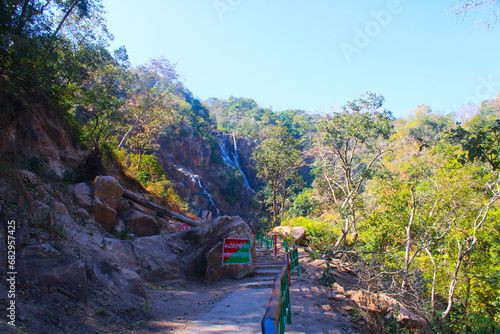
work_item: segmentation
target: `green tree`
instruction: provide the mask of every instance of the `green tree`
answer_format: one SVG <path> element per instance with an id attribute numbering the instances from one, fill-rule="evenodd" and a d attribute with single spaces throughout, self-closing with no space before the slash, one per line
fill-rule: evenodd
<path id="1" fill-rule="evenodd" d="M 428 294 L 432 311 L 436 306 L 436 294 L 449 301 L 441 316 L 447 319 L 458 310 L 463 310 L 462 322 L 458 322 L 456 317 L 450 325 L 460 332 L 467 328 L 458 326 L 472 319 L 475 310 L 481 309 L 488 310 L 483 318 L 494 319 L 496 298 L 485 298 L 485 290 L 496 290 L 495 275 L 498 265 L 494 250 L 498 245 L 498 238 L 494 234 L 498 212 L 498 174 L 479 157 L 470 160 L 460 146 L 450 145 L 446 131 L 452 126 L 449 117 L 423 113 L 414 113 L 398 124 L 399 131 L 392 136 L 389 148 L 384 157 L 381 174 L 370 181 L 364 194 L 366 209 L 369 214 L 361 228 L 363 241 L 370 252 L 377 252 L 382 265 L 380 275 L 391 275 L 400 281 L 403 289 L 411 288 L 413 293 Z M 485 279 L 481 272 L 488 272 L 492 280 Z M 418 289 L 426 280 L 429 289 Z M 473 322 L 477 324 L 479 319 L 478 315 Z M 428 126 L 433 124 L 441 124 L 441 126 Z M 489 144 L 495 148 L 494 141 Z"/>
<path id="2" fill-rule="evenodd" d="M 255 162 L 255 167 L 257 171 L 257 176 L 263 179 L 270 191 L 270 197 L 272 205 L 273 219 L 274 226 L 278 226 L 279 222 L 278 218 L 280 211 L 282 220 L 286 201 L 291 192 L 302 185 L 302 180 L 297 170 L 303 165 L 302 155 L 297 145 L 297 140 L 291 136 L 286 128 L 282 126 L 268 128 L 266 137 L 253 153 L 252 158 Z"/>
<path id="3" fill-rule="evenodd" d="M 289 210 L 289 214 L 293 217 L 307 217 L 315 212 L 319 208 L 320 204 L 319 200 L 315 199 L 312 193 L 312 189 L 306 189 L 301 192 L 294 198 L 292 206 Z"/>
<path id="4" fill-rule="evenodd" d="M 149 64 L 140 68 L 136 74 L 138 79 L 135 84 L 129 92 L 129 97 L 131 101 L 128 114 L 131 119 L 132 124 L 126 132 L 118 145 L 119 150 L 125 143 L 129 136 L 136 132 L 135 145 L 141 155 L 143 150 L 151 145 L 151 140 L 160 131 L 159 127 L 164 127 L 168 122 L 166 121 L 172 109 L 172 102 L 166 98 L 168 94 L 172 93 L 181 83 L 173 81 L 179 78 L 175 70 L 175 64 L 170 63 L 166 58 L 162 57 L 158 59 L 151 59 Z M 145 128 L 150 129 L 145 137 L 138 134 L 145 133 Z"/>
<path id="5" fill-rule="evenodd" d="M 461 126 L 450 131 L 449 136 L 449 140 L 455 144 L 460 144 L 465 152 L 460 158 L 460 162 L 472 161 L 470 162 L 477 161 L 488 163 L 492 170 L 495 171 L 500 168 L 500 119 L 495 119 L 485 123 L 482 128 L 473 128 L 470 130 L 465 129 Z"/>
<path id="6" fill-rule="evenodd" d="M 317 177 L 317 184 L 343 218 L 344 222 L 341 235 L 333 248 L 338 248 L 346 239 L 348 233 L 353 229 L 354 241 L 357 237 L 357 218 L 360 204 L 357 196 L 362 192 L 365 181 L 371 177 L 371 173 L 375 163 L 381 158 L 386 150 L 385 140 L 389 139 L 392 129 L 392 116 L 390 112 L 383 108 L 384 96 L 368 92 L 360 98 L 349 102 L 339 110 L 328 116 L 319 126 L 319 135 L 316 142 L 315 151 L 317 158 L 316 163 L 319 169 Z"/>

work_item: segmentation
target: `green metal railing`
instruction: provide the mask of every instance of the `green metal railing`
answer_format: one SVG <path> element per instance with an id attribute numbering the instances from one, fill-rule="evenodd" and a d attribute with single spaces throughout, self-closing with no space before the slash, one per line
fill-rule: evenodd
<path id="1" fill-rule="evenodd" d="M 268 252 L 270 250 L 269 249 L 274 247 L 275 251 L 275 255 L 277 255 L 277 244 L 276 235 L 272 236 L 269 236 L 261 232 L 256 232 L 255 235 L 255 240 L 260 243 L 260 248 L 264 247 L 264 245 L 267 249 Z"/>
<path id="2" fill-rule="evenodd" d="M 291 251 L 287 252 L 287 254 L 289 257 L 290 274 L 292 271 L 297 270 L 297 275 L 300 276 L 300 270 L 298 253 L 298 249 L 294 247 L 295 248 Z"/>
<path id="3" fill-rule="evenodd" d="M 286 324 L 291 324 L 291 313 L 290 294 L 289 290 L 290 284 L 290 275 L 293 270 L 297 270 L 297 273 L 300 277 L 300 270 L 298 258 L 298 251 L 296 247 L 292 250 L 285 253 L 284 260 L 284 266 L 274 280 L 273 289 L 271 296 L 271 298 L 261 323 L 262 331 L 263 334 L 284 334 Z"/>

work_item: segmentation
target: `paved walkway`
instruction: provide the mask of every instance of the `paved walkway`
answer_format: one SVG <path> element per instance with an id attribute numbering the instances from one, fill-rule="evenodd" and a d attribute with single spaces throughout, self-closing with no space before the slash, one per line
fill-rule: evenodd
<path id="1" fill-rule="evenodd" d="M 275 257 L 273 252 L 267 253 L 258 249 L 256 263 L 256 275 L 251 279 L 232 287 L 230 293 L 225 295 L 221 291 L 210 289 L 184 293 L 192 295 L 191 304 L 200 304 L 196 315 L 187 312 L 173 320 L 165 321 L 160 318 L 148 324 L 147 331 L 141 333 L 177 333 L 187 334 L 210 333 L 250 333 L 261 333 L 261 322 L 271 296 L 273 280 L 282 268 L 283 263 L 282 256 Z M 292 324 L 286 326 L 286 334 L 339 334 L 358 333 L 359 329 L 349 321 L 345 311 L 341 310 L 342 301 L 337 308 L 328 298 L 329 292 L 323 287 L 317 285 L 318 272 L 311 276 L 304 267 L 302 275 L 299 279 L 294 271 L 292 275 L 292 283 L 290 287 L 292 311 Z M 155 305 L 159 310 L 168 307 L 177 310 L 186 303 L 176 299 L 173 291 L 165 291 L 161 303 Z M 196 302 L 196 294 L 213 294 L 213 303 Z M 307 254 L 299 251 L 299 256 L 302 260 L 306 260 Z M 220 298 L 215 295 L 220 292 Z"/>
<path id="2" fill-rule="evenodd" d="M 249 282 L 239 284 L 239 289 L 232 293 L 217 304 L 208 312 L 195 321 L 190 321 L 186 327 L 182 332 L 191 334 L 204 333 L 243 333 L 248 334 L 261 333 L 261 322 L 269 302 L 271 294 L 274 279 L 281 269 L 283 264 L 282 257 L 275 257 L 273 253 L 257 248 L 256 267 L 254 279 Z"/>
<path id="3" fill-rule="evenodd" d="M 206 314 L 195 321 L 190 322 L 182 332 L 191 334 L 206 333 L 244 333 L 246 334 L 261 333 L 261 321 L 268 304 L 272 288 L 258 289 L 247 288 L 236 291 L 217 304 Z"/>

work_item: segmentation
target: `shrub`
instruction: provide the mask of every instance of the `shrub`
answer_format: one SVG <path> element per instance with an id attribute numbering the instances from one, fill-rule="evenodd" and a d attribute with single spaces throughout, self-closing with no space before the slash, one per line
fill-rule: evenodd
<path id="1" fill-rule="evenodd" d="M 296 217 L 289 219 L 285 219 L 281 225 L 296 227 L 303 227 L 307 230 L 307 235 L 306 240 L 310 247 L 318 250 L 323 251 L 331 247 L 334 243 L 340 232 L 329 222 L 302 217 Z"/>

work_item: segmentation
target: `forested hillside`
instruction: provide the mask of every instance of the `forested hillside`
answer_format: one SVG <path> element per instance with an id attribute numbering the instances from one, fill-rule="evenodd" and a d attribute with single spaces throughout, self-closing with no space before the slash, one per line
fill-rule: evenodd
<path id="1" fill-rule="evenodd" d="M 97 176 L 118 171 L 137 188 L 147 192 L 175 211 L 207 223 L 221 215 L 239 215 L 255 229 L 265 231 L 277 225 L 304 226 L 307 231 L 307 243 L 314 258 L 339 259 L 350 265 L 373 292 L 384 292 L 399 299 L 428 321 L 437 333 L 499 333 L 500 322 L 500 98 L 483 102 L 471 118 L 461 119 L 455 114 L 443 114 L 422 103 L 402 118 L 396 118 L 384 107 L 385 97 L 376 92 L 368 92 L 327 113 L 319 114 L 303 110 L 274 111 L 260 106 L 251 98 L 232 97 L 201 100 L 181 82 L 174 63 L 161 56 L 140 66 L 131 66 L 125 46 L 110 52 L 104 11 L 98 0 L 66 1 L 11 1 L 0 3 L 1 177 L 7 181 L 10 169 L 26 169 L 45 179 L 72 184 L 92 181 Z M 38 140 L 38 135 L 29 121 L 34 106 L 40 105 L 54 111 L 53 118 L 63 119 L 66 133 L 75 151 L 76 160 L 46 172 L 43 153 L 22 146 Z M 127 231 L 116 229 L 110 232 L 117 238 L 127 238 Z M 5 216 L 9 199 L 3 194 L 1 210 Z M 328 266 L 324 278 L 335 268 Z M 51 236 L 58 233 L 50 226 Z"/>
<path id="2" fill-rule="evenodd" d="M 433 112 L 429 106 L 420 105 L 404 118 L 396 119 L 383 107 L 384 97 L 373 93 L 367 93 L 329 114 L 322 116 L 311 116 L 298 112 L 272 112 L 258 107 L 252 100 L 231 98 L 227 101 L 210 101 L 220 127 L 232 119 L 248 125 L 260 142 L 253 154 L 258 175 L 266 182 L 260 192 L 273 216 L 271 224 L 307 227 L 310 246 L 318 257 L 339 258 L 354 265 L 373 291 L 398 295 L 418 313 L 424 315 L 435 327 L 436 331 L 476 332 L 497 330 L 499 325 L 500 267 L 499 167 L 500 123 L 499 99 L 484 102 L 475 115 L 462 123 L 456 123 L 457 115 L 445 115 Z M 309 177 L 315 181 L 307 184 L 298 172 L 307 162 L 310 168 Z M 232 131 L 244 132 L 246 128 L 235 124 Z"/>

